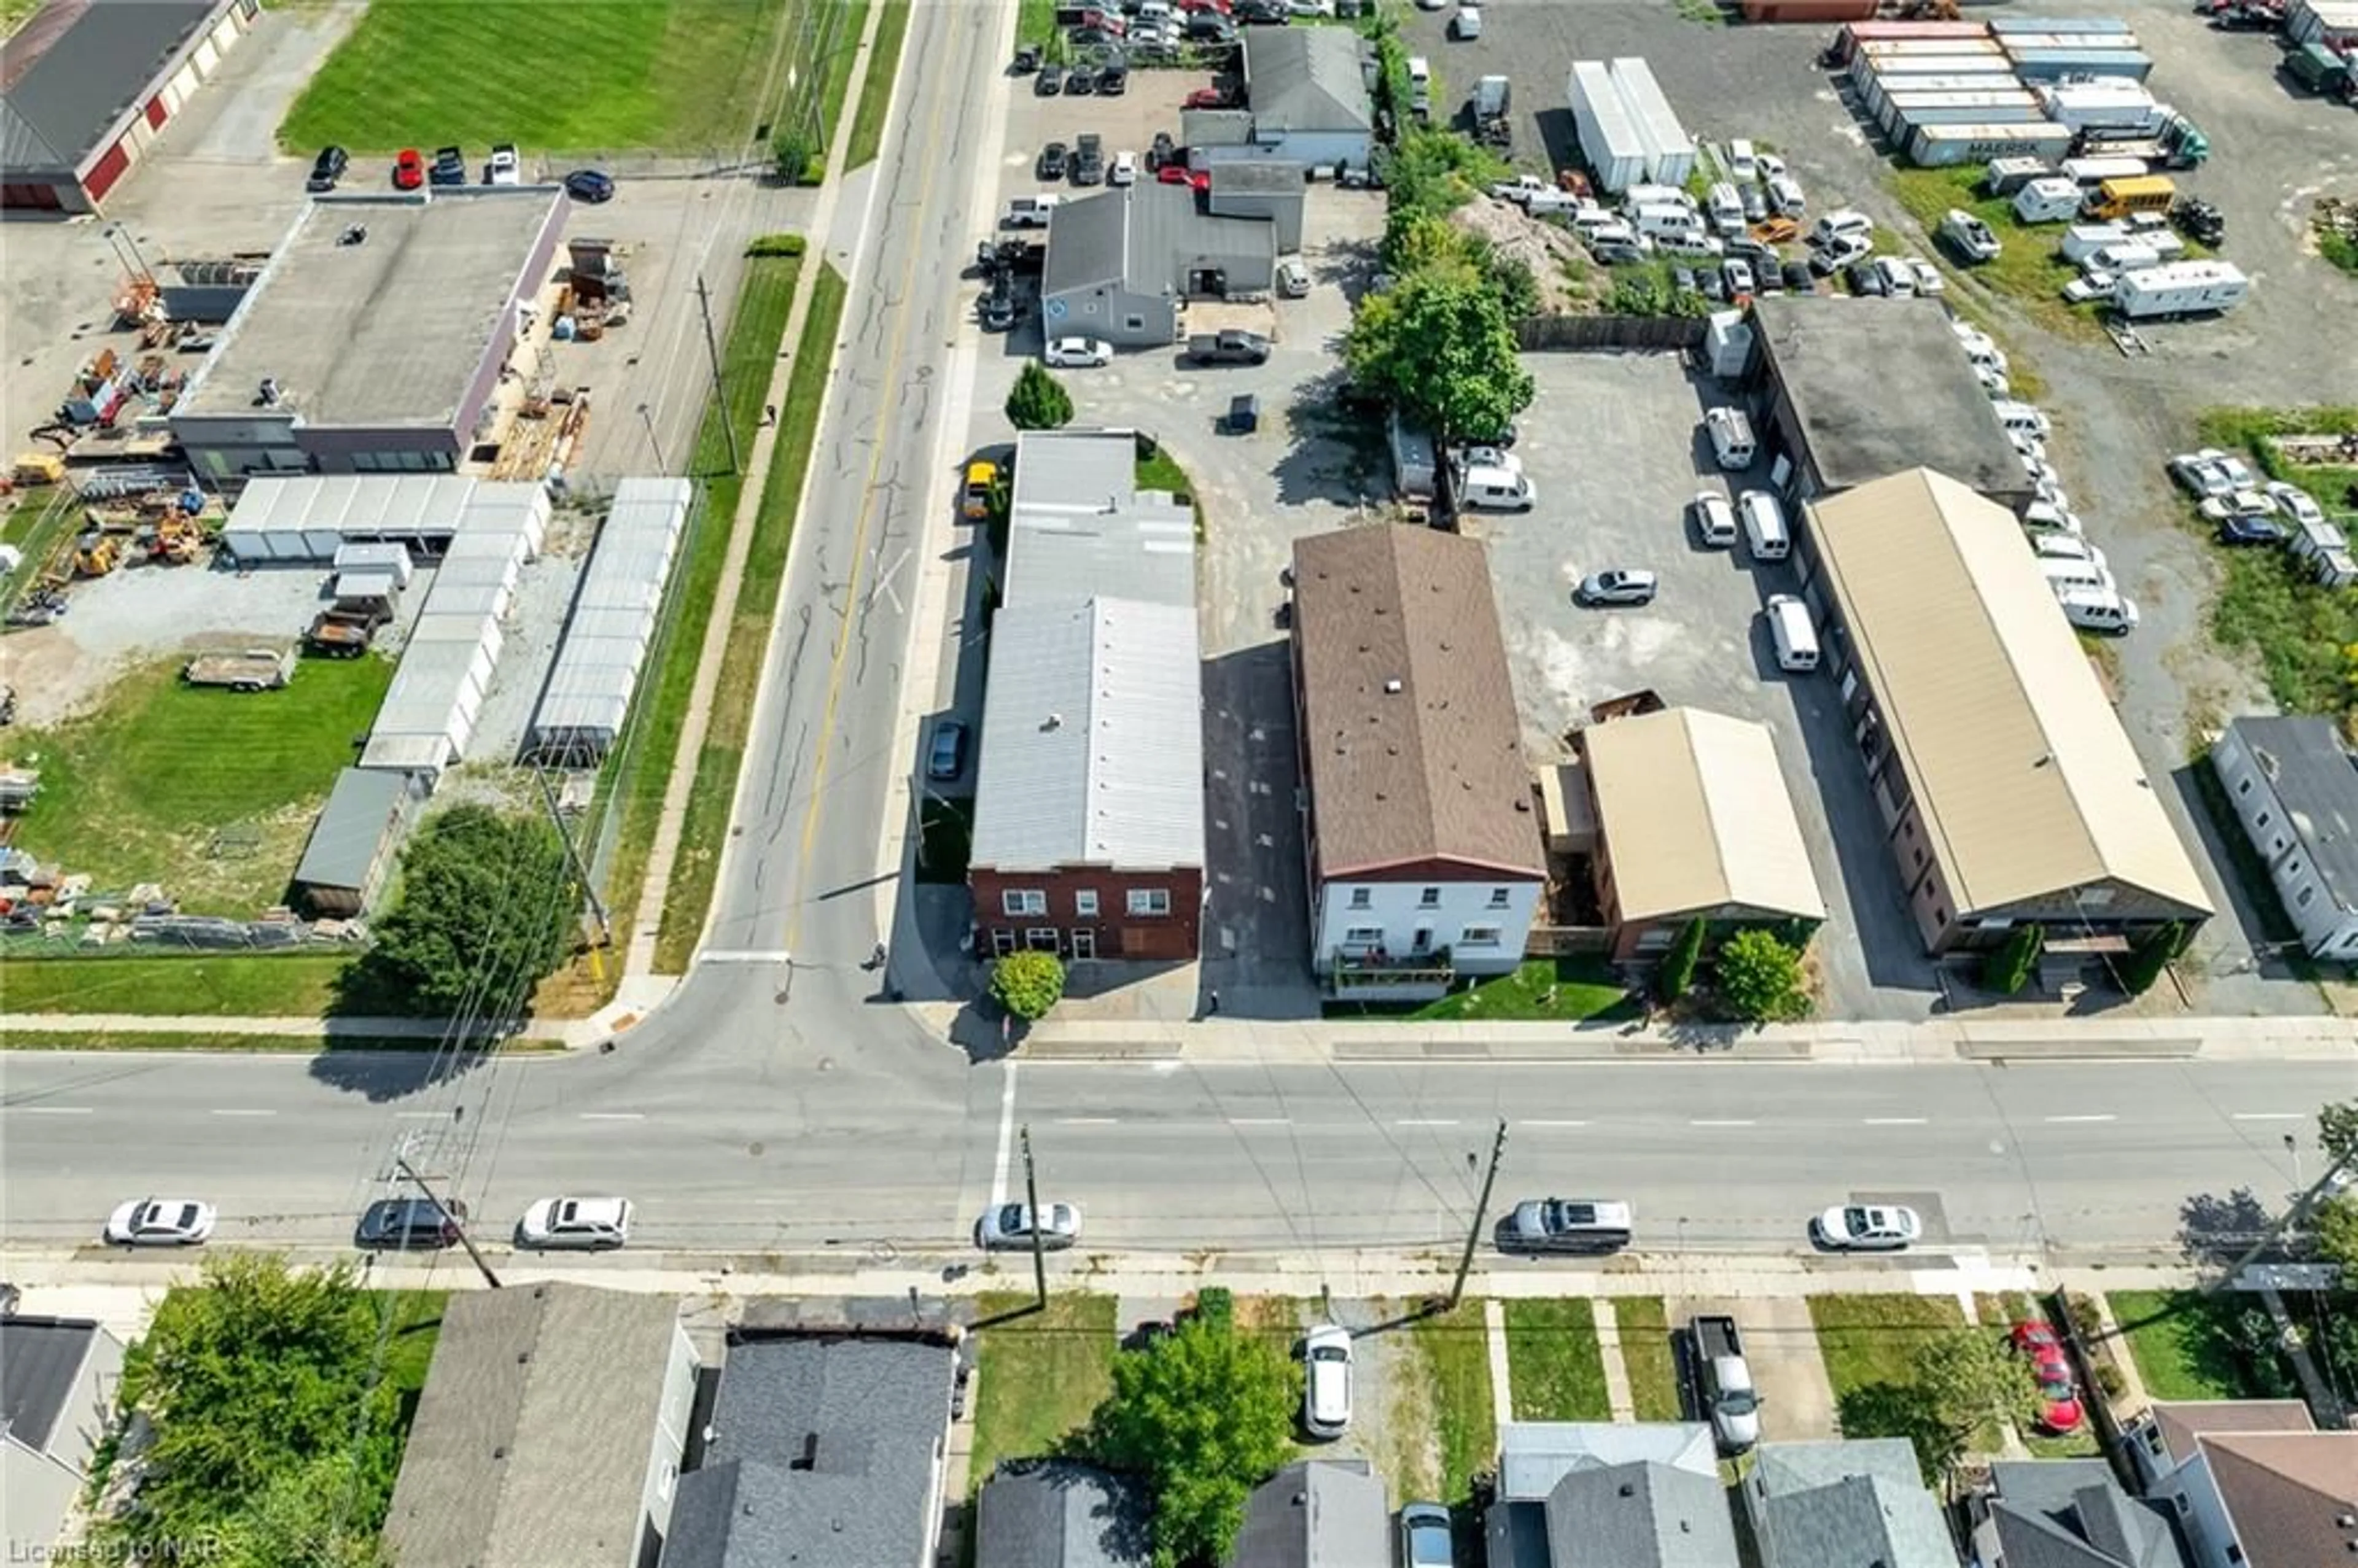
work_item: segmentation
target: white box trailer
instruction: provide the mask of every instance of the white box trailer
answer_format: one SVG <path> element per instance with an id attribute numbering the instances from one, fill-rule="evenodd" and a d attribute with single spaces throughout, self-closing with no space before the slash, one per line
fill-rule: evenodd
<path id="1" fill-rule="evenodd" d="M 2039 89 L 2035 96 L 2050 118 L 2077 131 L 2101 131 L 2111 137 L 2148 137 L 2158 135 L 2174 115 L 2138 82 L 2117 81 L 2064 82 Z"/>
<path id="2" fill-rule="evenodd" d="M 1625 56 L 1610 61 L 1609 71 L 1646 151 L 1648 178 L 1667 185 L 1682 185 L 1696 167 L 1696 145 L 1675 114 L 1644 58 Z"/>
<path id="3" fill-rule="evenodd" d="M 1883 127 L 1896 140 L 1904 140 L 1909 133 L 1920 125 L 1982 124 L 1985 124 L 2041 123 L 2047 118 L 2032 95 L 2019 90 L 2009 92 L 1906 92 L 1889 95 Z"/>
<path id="4" fill-rule="evenodd" d="M 2106 247 L 2126 243 L 2132 240 L 2132 232 L 2126 224 L 2114 222 L 2075 224 L 2066 230 L 2060 245 L 2060 252 L 2064 261 L 2076 265 Z"/>
<path id="5" fill-rule="evenodd" d="M 2138 321 L 2223 312 L 2241 303 L 2250 291 L 2248 278 L 2231 264 L 2213 260 L 2176 262 L 2125 275 L 2119 279 L 2114 297 L 2115 308 L 2129 320 Z"/>
<path id="6" fill-rule="evenodd" d="M 1569 77 L 1568 98 L 1581 150 L 1599 190 L 1616 194 L 1647 178 L 1648 149 L 1604 61 L 1582 60 L 1574 62 Z"/>
<path id="7" fill-rule="evenodd" d="M 1920 167 L 1953 167 L 1968 164 L 1982 164 L 1995 158 L 2011 157 L 2056 157 L 2068 149 L 2071 133 L 2045 120 L 2006 124 L 1927 124 L 1913 129 L 1907 146 L 1911 160 Z"/>
<path id="8" fill-rule="evenodd" d="M 1868 114 L 1880 123 L 1893 89 L 1912 92 L 2010 92 L 2020 91 L 2019 83 L 2007 74 L 1984 72 L 1962 75 L 1900 76 L 1888 81 L 1881 76 L 1873 77 L 1860 91 L 1861 100 Z"/>
<path id="9" fill-rule="evenodd" d="M 2083 188 L 2096 187 L 2107 180 L 2138 178 L 2152 172 L 2145 159 L 2120 157 L 2067 158 L 2061 161 L 2059 168 L 2061 175 Z"/>

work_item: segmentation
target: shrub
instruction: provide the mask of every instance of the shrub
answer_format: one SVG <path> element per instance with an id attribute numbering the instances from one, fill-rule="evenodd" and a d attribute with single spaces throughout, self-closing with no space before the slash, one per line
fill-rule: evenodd
<path id="1" fill-rule="evenodd" d="M 1195 1314 L 1225 1328 L 1232 1325 L 1234 1318 L 1234 1293 L 1228 1287 L 1207 1286 L 1198 1291 L 1195 1305 Z"/>
<path id="2" fill-rule="evenodd" d="M 1692 986 L 1705 936 L 1705 924 L 1700 917 L 1690 920 L 1681 931 L 1657 975 L 1657 996 L 1666 1006 L 1684 996 Z"/>
<path id="3" fill-rule="evenodd" d="M 1755 1022 L 1790 1021 L 1807 1013 L 1808 1002 L 1802 989 L 1799 952 L 1765 929 L 1742 930 L 1723 945 L 1715 961 L 1718 994 L 1725 1009 L 1737 1019 Z"/>
<path id="4" fill-rule="evenodd" d="M 1029 1022 L 1040 1019 L 1062 998 L 1065 975 L 1060 959 L 1053 953 L 1028 950 L 1012 953 L 996 961 L 991 980 L 992 994 L 1011 1014 Z"/>
<path id="5" fill-rule="evenodd" d="M 817 183 L 811 173 L 815 163 L 823 171 L 823 148 L 817 137 L 807 129 L 798 126 L 790 126 L 777 131 L 773 137 L 772 146 L 776 178 L 785 184 L 806 184 Z"/>
<path id="6" fill-rule="evenodd" d="M 806 254 L 806 241 L 804 235 L 787 232 L 758 236 L 747 245 L 744 254 L 749 258 L 779 258 L 800 257 Z"/>
<path id="7" fill-rule="evenodd" d="M 2021 992 L 2034 970 L 2043 946 L 2043 928 L 2036 923 L 2016 925 L 2003 945 L 1985 957 L 1982 968 L 1982 983 L 1985 989 L 2006 996 Z"/>
<path id="8" fill-rule="evenodd" d="M 1007 398 L 1004 409 L 1009 419 L 1019 430 L 1056 429 L 1071 422 L 1075 412 L 1072 399 L 1060 382 L 1037 361 L 1026 362 Z"/>
<path id="9" fill-rule="evenodd" d="M 2191 934 L 2190 926 L 2180 922 L 2170 922 L 2140 934 L 2120 970 L 2120 979 L 2125 989 L 2133 996 L 2143 994 L 2154 985 L 2165 968 L 2182 952 Z"/>

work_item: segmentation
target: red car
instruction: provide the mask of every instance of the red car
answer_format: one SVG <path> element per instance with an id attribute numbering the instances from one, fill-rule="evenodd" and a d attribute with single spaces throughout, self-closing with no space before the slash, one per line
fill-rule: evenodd
<path id="1" fill-rule="evenodd" d="M 2059 1336 L 2048 1324 L 2033 1321 L 2017 1322 L 2009 1335 L 2010 1346 L 2029 1362 L 2043 1401 L 2039 1424 L 2044 1432 L 2064 1435 L 2079 1429 L 2085 1418 L 2069 1361 Z"/>
<path id="2" fill-rule="evenodd" d="M 1198 192 L 1208 192 L 1211 183 L 1211 176 L 1209 170 L 1193 171 L 1179 164 L 1165 164 L 1157 170 L 1157 178 L 1160 183 L 1177 186 L 1191 186 Z"/>
<path id="3" fill-rule="evenodd" d="M 1186 109 L 1218 109 L 1231 106 L 1229 95 L 1222 89 L 1216 87 L 1205 87 L 1191 92 L 1184 102 L 1183 107 Z"/>
<path id="4" fill-rule="evenodd" d="M 1232 13 L 1231 0 L 1181 0 L 1180 10 L 1185 13 L 1206 11 L 1227 16 Z"/>
<path id="5" fill-rule="evenodd" d="M 392 180 L 397 189 L 409 190 L 420 188 L 426 181 L 426 169 L 418 150 L 415 148 L 406 148 L 398 153 Z"/>

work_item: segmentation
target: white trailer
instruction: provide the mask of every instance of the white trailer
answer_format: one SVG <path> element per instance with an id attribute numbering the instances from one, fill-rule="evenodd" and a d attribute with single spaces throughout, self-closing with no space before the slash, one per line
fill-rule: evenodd
<path id="1" fill-rule="evenodd" d="M 1696 144 L 1679 120 L 1644 58 L 1628 57 L 1613 59 L 1608 70 L 1645 150 L 1649 179 L 1666 185 L 1682 185 L 1692 173 L 1696 162 Z"/>
<path id="2" fill-rule="evenodd" d="M 2100 131 L 2114 136 L 2131 138 L 2157 135 L 2175 114 L 2169 108 L 2158 103 L 2145 87 L 2135 81 L 2115 79 L 2093 81 L 2069 81 L 2039 89 L 2038 97 L 2050 117 L 2077 132 Z"/>
<path id="3" fill-rule="evenodd" d="M 1581 149 L 1599 190 L 1616 194 L 1647 178 L 1647 148 L 1605 62 L 1583 59 L 1573 64 L 1569 79 L 1568 97 Z"/>
<path id="4" fill-rule="evenodd" d="M 2150 166 L 2141 158 L 2117 157 L 2064 158 L 2060 165 L 2061 175 L 2083 187 L 2100 186 L 2104 180 L 2143 178 L 2151 172 Z"/>
<path id="5" fill-rule="evenodd" d="M 2225 262 L 2206 260 L 2170 263 L 2126 275 L 2119 278 L 2114 298 L 2116 310 L 2132 322 L 2224 312 L 2243 301 L 2249 292 L 2249 281 L 2238 268 Z"/>

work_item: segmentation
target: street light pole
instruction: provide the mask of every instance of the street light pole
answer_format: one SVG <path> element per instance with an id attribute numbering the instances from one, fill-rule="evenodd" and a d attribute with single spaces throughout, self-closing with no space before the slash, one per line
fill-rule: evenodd
<path id="1" fill-rule="evenodd" d="M 741 472 L 741 463 L 732 419 L 727 401 L 721 358 L 709 302 L 708 288 L 700 271 L 696 279 L 696 290 L 700 308 L 719 420 L 727 441 L 731 475 Z"/>
<path id="2" fill-rule="evenodd" d="M 648 404 L 642 402 L 636 408 L 643 421 L 651 449 L 659 473 L 669 473 L 669 465 L 665 457 L 658 434 Z"/>
<path id="3" fill-rule="evenodd" d="M 1034 1162 L 1027 1123 L 1020 1130 L 1020 1144 L 1025 1176 L 1027 1209 L 1030 1223 L 1036 1300 L 1040 1310 L 1044 1311 L 1048 1303 L 1044 1268 L 1044 1238 L 1042 1227 L 1043 1220 L 1037 1195 Z"/>

